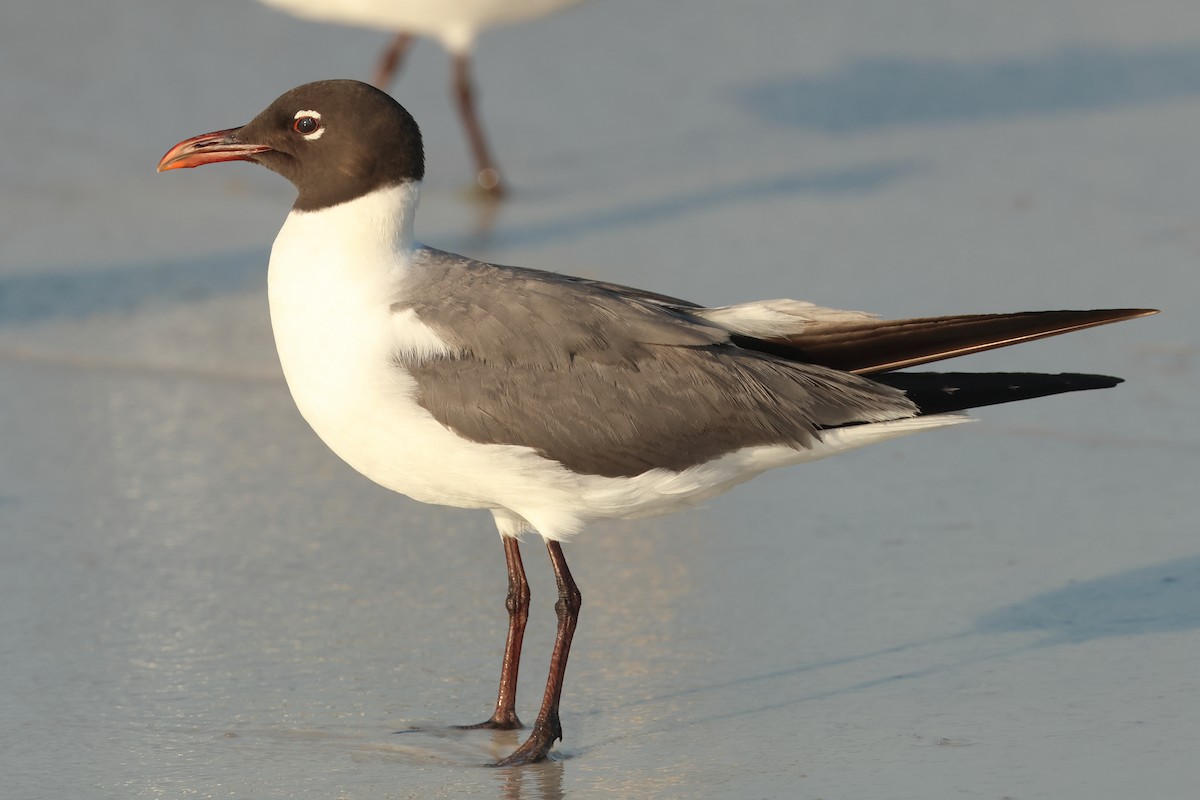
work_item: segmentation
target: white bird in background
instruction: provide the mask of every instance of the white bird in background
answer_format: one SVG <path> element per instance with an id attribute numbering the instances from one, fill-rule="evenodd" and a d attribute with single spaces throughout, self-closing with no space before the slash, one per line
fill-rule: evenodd
<path id="1" fill-rule="evenodd" d="M 558 705 L 581 600 L 561 545 L 592 521 L 667 513 L 709 498 L 774 467 L 802 463 L 885 440 L 964 421 L 961 410 L 1061 393 L 1111 387 L 1121 380 L 1103 375 L 905 372 L 902 368 L 1154 313 L 1143 309 L 1032 312 L 889 320 L 785 299 L 711 308 L 642 290 L 537 270 L 488 264 L 423 246 L 413 239 L 414 218 L 424 166 L 421 136 L 413 117 L 387 94 L 357 81 L 321 81 L 288 91 L 245 126 L 192 137 L 172 147 L 159 163 L 159 171 L 237 160 L 256 162 L 286 177 L 298 190 L 297 199 L 272 248 L 268 277 L 272 325 L 283 370 L 297 407 L 319 436 L 350 465 L 380 484 L 424 502 L 491 511 L 501 537 L 509 571 L 509 628 L 494 714 L 477 728 L 520 728 L 515 708 L 518 668 L 530 594 L 517 543 L 522 533 L 542 535 L 558 584 L 558 629 L 541 708 L 530 736 L 502 765 L 540 762 L 562 735 Z"/>
<path id="2" fill-rule="evenodd" d="M 584 0 L 260 0 L 265 4 L 304 18 L 397 32 L 380 57 L 372 81 L 376 87 L 386 90 L 394 78 L 416 36 L 436 38 L 450 54 L 453 62 L 452 90 L 476 166 L 476 183 L 478 188 L 489 195 L 499 197 L 505 193 L 506 187 L 492 154 L 477 113 L 472 75 L 472 52 L 476 38 L 486 29 L 538 18 L 580 3 Z"/>

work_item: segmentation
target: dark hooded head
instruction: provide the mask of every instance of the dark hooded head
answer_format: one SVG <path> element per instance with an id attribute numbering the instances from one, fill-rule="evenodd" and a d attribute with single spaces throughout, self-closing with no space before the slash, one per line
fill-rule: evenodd
<path id="1" fill-rule="evenodd" d="M 295 185 L 299 193 L 294 207 L 299 210 L 314 210 L 349 201 L 385 187 L 424 178 L 423 148 L 419 128 L 409 113 L 389 95 L 369 85 L 353 80 L 330 80 L 306 84 L 286 92 L 245 126 L 194 137 L 178 144 L 163 157 L 158 170 L 198 166 L 219 161 L 242 160 L 257 162 L 285 177 Z"/>

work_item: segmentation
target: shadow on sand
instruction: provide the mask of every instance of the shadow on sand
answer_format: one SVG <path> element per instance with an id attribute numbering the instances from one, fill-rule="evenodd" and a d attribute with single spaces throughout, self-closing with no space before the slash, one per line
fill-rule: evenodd
<path id="1" fill-rule="evenodd" d="M 249 251 L 203 254 L 191 258 L 81 270 L 67 266 L 34 274 L 0 277 L 0 328 L 59 319 L 77 319 L 105 313 L 130 313 L 161 306 L 199 302 L 214 297 L 250 291 L 265 291 L 268 251 Z M 650 199 L 636 198 L 605 209 L 575 213 L 503 229 L 490 235 L 440 236 L 428 244 L 457 251 L 466 243 L 474 248 L 501 246 L 509 248 L 533 247 L 593 234 L 633 229 L 718 208 L 787 195 L 865 193 L 918 171 L 915 163 L 887 161 L 830 170 L 778 174 L 692 191 L 681 191 Z"/>
<path id="2" fill-rule="evenodd" d="M 34 274 L 0 277 L 0 328 L 64 319 L 78 319 L 106 313 L 134 313 L 147 308 L 200 302 L 211 298 L 265 288 L 267 255 L 264 250 L 205 254 L 185 259 L 108 266 L 82 271 L 67 266 Z"/>
<path id="3" fill-rule="evenodd" d="M 1033 631 L 1047 634 L 1038 646 L 1081 643 L 1097 638 L 1200 629 L 1200 555 L 1092 580 L 1069 584 L 1063 588 L 1036 596 L 1027 601 L 992 612 L 977 620 L 974 633 L 993 634 L 1020 631 Z"/>
<path id="4" fill-rule="evenodd" d="M 1022 58 L 970 61 L 906 58 L 875 58 L 858 61 L 825 75 L 807 74 L 784 76 L 733 90 L 733 101 L 752 114 L 776 124 L 815 130 L 831 134 L 864 134 L 887 128 L 1003 119 L 1055 113 L 1097 111 L 1200 96 L 1200 48 L 1195 46 L 1134 49 L 1081 45 Z"/>
<path id="5" fill-rule="evenodd" d="M 733 691 L 751 684 L 781 680 L 777 701 L 677 722 L 676 726 L 733 718 L 835 696 L 859 692 L 876 686 L 937 674 L 1039 648 L 1080 643 L 1104 637 L 1127 636 L 1200 629 L 1200 555 L 1069 585 L 984 615 L 968 630 L 950 635 L 906 643 L 870 652 L 743 677 L 717 684 L 689 688 L 629 703 L 635 706 L 714 691 Z M 796 676 L 829 668 L 868 662 L 883 658 L 883 672 L 878 677 L 848 685 L 787 696 Z M 887 671 L 888 657 L 930 647 L 928 665 L 900 673 Z M 1032 642 L 994 647 L 986 638 L 970 643 L 969 639 L 1015 632 L 1041 632 L 1045 637 Z M 962 657 L 938 655 L 937 647 L 964 642 L 956 648 Z"/>

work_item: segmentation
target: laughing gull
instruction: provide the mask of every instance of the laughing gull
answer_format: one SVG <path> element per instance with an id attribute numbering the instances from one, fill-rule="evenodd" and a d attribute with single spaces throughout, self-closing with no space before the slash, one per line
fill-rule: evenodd
<path id="1" fill-rule="evenodd" d="M 158 171 L 236 160 L 256 162 L 292 181 L 299 195 L 272 247 L 268 278 L 271 319 L 283 372 L 300 412 L 330 448 L 367 478 L 423 502 L 491 511 L 507 560 L 509 627 L 494 715 L 476 728 L 517 729 L 514 694 L 530 596 L 517 542 L 524 533 L 538 533 L 545 541 L 557 583 L 557 632 L 543 702 L 529 738 L 499 765 L 539 762 L 562 735 L 558 701 L 581 600 L 560 545 L 591 521 L 664 514 L 709 498 L 770 468 L 804 462 L 908 434 L 963 422 L 963 409 L 1118 384 L 1121 379 L 1094 375 L 989 374 L 896 372 L 901 368 L 1155 313 L 1145 309 L 1034 312 L 891 320 L 787 299 L 711 308 L 639 289 L 536 270 L 485 263 L 420 245 L 412 234 L 424 164 L 420 132 L 409 113 L 384 92 L 355 81 L 322 81 L 288 91 L 244 127 L 195 136 L 168 150 Z"/>
<path id="2" fill-rule="evenodd" d="M 506 191 L 476 112 L 471 73 L 471 58 L 475 40 L 484 29 L 535 19 L 582 2 L 578 0 L 260 0 L 266 5 L 278 8 L 303 18 L 398 31 L 384 51 L 374 72 L 373 83 L 385 91 L 392 81 L 416 35 L 436 38 L 451 55 L 453 63 L 453 93 L 477 168 L 476 183 L 479 189 L 499 198 Z"/>

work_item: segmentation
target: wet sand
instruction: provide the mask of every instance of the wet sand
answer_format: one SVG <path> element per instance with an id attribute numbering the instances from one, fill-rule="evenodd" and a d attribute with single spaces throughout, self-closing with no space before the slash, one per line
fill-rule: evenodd
<path id="1" fill-rule="evenodd" d="M 1171 3 L 1047 2 L 952 10 L 939 3 L 701 3 L 684 15 L 611 0 L 483 37 L 479 53 L 482 113 L 515 194 L 490 220 L 463 195 L 471 170 L 447 94 L 447 59 L 432 43 L 418 47 L 394 91 L 424 127 L 430 170 L 416 234 L 426 243 L 480 257 L 628 283 L 714 304 L 787 296 L 894 316 L 1067 307 L 1161 306 L 1164 315 L 959 361 L 954 368 L 1102 372 L 1128 379 L 1116 389 L 981 410 L 979 422 L 768 475 L 684 515 L 590 528 L 566 548 L 585 600 L 563 700 L 564 739 L 553 762 L 515 771 L 484 768 L 517 743 L 517 734 L 451 730 L 489 714 L 505 628 L 503 555 L 488 514 L 423 506 L 373 486 L 329 454 L 294 411 L 275 360 L 265 300 L 266 252 L 292 198 L 285 181 L 243 164 L 155 176 L 157 157 L 181 137 L 244 122 L 284 89 L 311 79 L 367 75 L 383 34 L 305 24 L 245 1 L 164 7 L 121 0 L 103 8 L 28 7 L 0 26 L 0 100 L 9 113 L 0 152 L 0 772 L 8 796 L 26 798 L 1146 797 L 1189 798 L 1200 779 L 1194 746 L 1200 735 L 1200 594 L 1197 269 L 1200 246 L 1200 12 Z M 553 634 L 553 584 L 538 542 L 524 548 L 534 593 L 518 710 L 533 720 Z"/>

